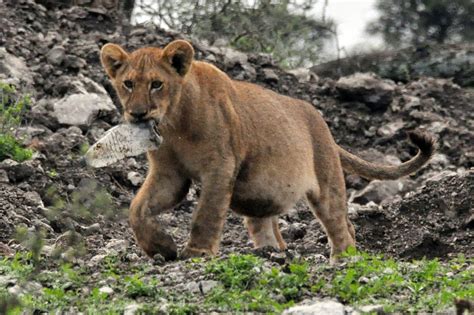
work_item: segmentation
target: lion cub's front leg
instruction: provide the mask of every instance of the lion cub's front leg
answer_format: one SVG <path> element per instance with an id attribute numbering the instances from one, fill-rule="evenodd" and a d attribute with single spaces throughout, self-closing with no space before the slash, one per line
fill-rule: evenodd
<path id="1" fill-rule="evenodd" d="M 193 213 L 190 239 L 180 256 L 185 259 L 191 257 L 210 255 L 215 255 L 218 253 L 221 236 L 226 217 L 227 211 L 230 205 L 232 190 L 232 181 L 233 171 L 225 172 L 221 171 L 206 177 L 202 180 L 202 190 L 197 209 Z"/>
<path id="2" fill-rule="evenodd" d="M 185 178 L 170 164 L 159 169 L 152 166 L 146 180 L 133 200 L 130 207 L 129 220 L 139 246 L 143 249 L 148 256 L 152 257 L 156 254 L 160 254 L 167 260 L 175 259 L 177 256 L 177 248 L 171 236 L 165 232 L 165 228 L 158 222 L 154 216 L 174 206 L 178 203 L 185 197 L 191 182 Z M 155 153 L 151 153 L 148 158 L 158 158 Z M 165 163 L 166 159 L 160 159 Z"/>

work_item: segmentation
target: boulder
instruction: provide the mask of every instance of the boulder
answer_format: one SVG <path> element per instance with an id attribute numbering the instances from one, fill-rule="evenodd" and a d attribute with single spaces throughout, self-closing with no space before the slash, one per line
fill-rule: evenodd
<path id="1" fill-rule="evenodd" d="M 53 114 L 60 124 L 80 126 L 89 126 L 98 116 L 115 111 L 115 107 L 112 101 L 108 95 L 94 93 L 82 94 L 77 93 L 65 97 L 53 104 L 54 113 Z"/>
<path id="2" fill-rule="evenodd" d="M 350 76 L 340 78 L 336 84 L 336 88 L 341 98 L 352 101 L 364 102 L 371 110 L 385 110 L 389 106 L 393 99 L 395 92 L 396 86 L 394 82 L 389 80 L 383 80 L 372 73 L 357 73 Z"/>
<path id="3" fill-rule="evenodd" d="M 0 80 L 7 83 L 11 83 L 15 85 L 24 85 L 27 87 L 32 87 L 34 82 L 32 74 L 23 60 L 7 52 L 4 47 L 0 47 Z"/>

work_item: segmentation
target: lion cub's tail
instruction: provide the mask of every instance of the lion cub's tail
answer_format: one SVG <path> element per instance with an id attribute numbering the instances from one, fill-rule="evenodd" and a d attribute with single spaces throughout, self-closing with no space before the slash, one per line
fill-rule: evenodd
<path id="1" fill-rule="evenodd" d="M 350 173 L 354 173 L 368 179 L 377 179 L 381 180 L 396 179 L 410 174 L 416 171 L 429 161 L 435 150 L 436 146 L 435 141 L 431 135 L 418 131 L 409 132 L 408 135 L 412 143 L 416 145 L 419 149 L 419 151 L 415 157 L 399 165 L 382 165 L 368 162 L 354 155 L 339 147 L 339 152 L 342 166 L 344 170 Z"/>

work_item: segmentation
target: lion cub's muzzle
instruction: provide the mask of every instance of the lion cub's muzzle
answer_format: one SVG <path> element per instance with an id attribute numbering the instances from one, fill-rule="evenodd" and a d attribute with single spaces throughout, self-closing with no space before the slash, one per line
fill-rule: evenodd
<path id="1" fill-rule="evenodd" d="M 148 117 L 149 112 L 146 110 L 141 110 L 137 109 L 139 110 L 131 110 L 127 111 L 128 117 L 126 117 L 127 120 L 132 123 L 141 123 L 146 121 L 150 119 L 150 117 Z"/>

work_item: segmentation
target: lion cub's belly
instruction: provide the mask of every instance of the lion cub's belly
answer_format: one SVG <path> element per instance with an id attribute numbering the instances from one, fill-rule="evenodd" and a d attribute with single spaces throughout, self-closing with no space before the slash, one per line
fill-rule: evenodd
<path id="1" fill-rule="evenodd" d="M 231 209 L 236 212 L 242 215 L 254 217 L 266 217 L 280 214 L 285 212 L 304 196 L 307 191 L 313 188 L 317 183 L 311 161 L 306 162 L 300 160 L 291 165 L 277 165 L 261 164 L 257 163 L 243 166 L 240 171 L 235 183 L 231 201 Z"/>

